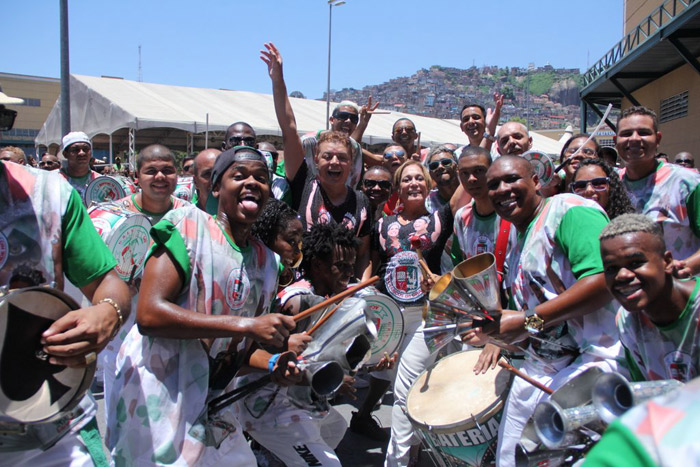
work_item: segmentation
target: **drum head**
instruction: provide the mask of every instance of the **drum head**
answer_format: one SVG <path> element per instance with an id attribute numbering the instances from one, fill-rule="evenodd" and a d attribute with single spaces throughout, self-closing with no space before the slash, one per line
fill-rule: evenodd
<path id="1" fill-rule="evenodd" d="M 404 330 L 404 319 L 400 308 L 392 299 L 385 295 L 380 293 L 365 294 L 362 297 L 367 303 L 377 329 L 377 338 L 372 344 L 371 350 L 372 354 L 367 364 L 372 365 L 377 364 L 386 353 L 390 356 L 400 348 Z"/>
<path id="2" fill-rule="evenodd" d="M 530 162 L 542 186 L 549 184 L 554 175 L 554 164 L 552 161 L 552 157 L 544 153 L 537 151 L 529 151 L 521 155 Z"/>
<path id="3" fill-rule="evenodd" d="M 71 409 L 78 403 L 91 384 L 95 370 L 95 362 L 86 368 L 71 368 L 51 364 L 47 361 L 37 358 L 37 351 L 41 350 L 40 336 L 53 322 L 78 306 L 71 298 L 61 292 L 48 288 L 37 287 L 14 291 L 0 300 L 0 420 L 24 423 L 35 423 L 49 420 L 55 416 Z"/>
<path id="4" fill-rule="evenodd" d="M 123 198 L 127 193 L 122 183 L 122 181 L 114 177 L 106 176 L 100 176 L 91 181 L 86 188 L 84 195 L 85 201 L 88 206 L 94 201 L 98 203 L 113 201 Z"/>
<path id="5" fill-rule="evenodd" d="M 512 378 L 510 372 L 499 367 L 487 370 L 485 374 L 475 375 L 472 370 L 478 359 L 481 349 L 460 352 L 447 356 L 422 373 L 410 388 L 406 403 L 409 418 L 415 426 L 438 433 L 451 433 L 476 427 L 475 421 L 482 424 L 502 409 Z"/>

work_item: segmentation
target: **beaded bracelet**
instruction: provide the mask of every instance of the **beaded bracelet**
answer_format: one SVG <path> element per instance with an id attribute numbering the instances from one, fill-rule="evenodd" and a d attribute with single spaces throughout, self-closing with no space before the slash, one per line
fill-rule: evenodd
<path id="1" fill-rule="evenodd" d="M 123 315 L 120 306 L 116 302 L 116 301 L 110 298 L 102 298 L 97 304 L 107 303 L 111 305 L 117 313 L 118 319 L 118 326 L 114 330 L 109 340 L 113 339 L 121 328 L 124 322 Z"/>

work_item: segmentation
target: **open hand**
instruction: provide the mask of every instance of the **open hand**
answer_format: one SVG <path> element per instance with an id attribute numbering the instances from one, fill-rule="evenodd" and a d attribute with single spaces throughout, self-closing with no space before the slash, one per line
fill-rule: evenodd
<path id="1" fill-rule="evenodd" d="M 283 66 L 281 54 L 273 43 L 264 43 L 265 50 L 260 51 L 261 56 L 260 57 L 263 62 L 265 62 L 268 67 L 268 72 L 272 81 L 283 80 Z"/>

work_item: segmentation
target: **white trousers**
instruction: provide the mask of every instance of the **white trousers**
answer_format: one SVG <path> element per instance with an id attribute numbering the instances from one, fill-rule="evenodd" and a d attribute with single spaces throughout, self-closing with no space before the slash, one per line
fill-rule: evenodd
<path id="1" fill-rule="evenodd" d="M 394 382 L 394 403 L 392 411 L 391 437 L 388 447 L 384 465 L 390 467 L 408 465 L 410 448 L 420 442 L 414 433 L 412 425 L 405 412 L 406 408 L 406 400 L 411 386 L 425 369 L 435 361 L 436 354 L 431 354 L 424 340 L 422 320 L 415 321 L 415 316 L 408 327 L 416 330 L 407 336 L 402 344 L 403 351 L 400 356 L 396 378 Z"/>
<path id="2" fill-rule="evenodd" d="M 304 467 L 310 465 L 333 467 L 340 467 L 341 464 L 334 450 L 343 438 L 347 427 L 347 423 L 339 412 L 332 407 L 328 414 L 321 419 L 316 419 L 304 417 L 286 426 L 257 426 L 255 430 L 249 431 L 250 435 L 263 446 L 272 452 L 289 467 Z"/>
<path id="3" fill-rule="evenodd" d="M 26 451 L 0 453 L 0 465 L 5 466 L 17 467 L 21 466 L 44 467 L 91 467 L 94 465 L 90 454 L 77 433 L 67 433 L 60 441 L 50 448 L 45 451 L 38 449 Z"/>
<path id="4" fill-rule="evenodd" d="M 506 402 L 499 429 L 496 465 L 500 467 L 508 467 L 515 466 L 515 448 L 520 439 L 525 425 L 534 412 L 538 403 L 548 397 L 545 393 L 520 378 L 515 377 Z M 573 378 L 589 368 L 597 366 L 606 372 L 617 371 L 617 364 L 613 361 L 606 360 L 592 361 L 584 363 L 575 362 L 555 373 L 549 373 L 538 368 L 527 359 L 521 370 L 541 383 L 555 390 Z"/>

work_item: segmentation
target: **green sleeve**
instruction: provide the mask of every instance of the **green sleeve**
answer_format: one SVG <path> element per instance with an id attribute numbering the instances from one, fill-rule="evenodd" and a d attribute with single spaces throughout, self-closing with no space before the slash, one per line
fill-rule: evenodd
<path id="1" fill-rule="evenodd" d="M 101 277 L 115 267 L 117 262 L 97 232 L 83 204 L 77 191 L 73 189 L 69 198 L 65 212 L 62 218 L 63 269 L 66 276 L 74 285 L 80 288 Z"/>
<path id="2" fill-rule="evenodd" d="M 183 284 L 189 284 L 191 277 L 191 273 L 190 258 L 183 240 L 179 232 L 170 221 L 164 219 L 152 227 L 150 232 L 154 242 L 146 258 L 146 262 L 157 250 L 161 248 L 165 249 L 176 266 L 183 279 Z"/>
<path id="3" fill-rule="evenodd" d="M 631 379 L 635 382 L 644 381 L 647 380 L 639 368 L 636 362 L 627 348 L 623 346 L 625 355 L 625 363 L 628 369 Z"/>
<path id="4" fill-rule="evenodd" d="M 700 183 L 692 191 L 686 200 L 686 204 L 690 227 L 696 237 L 700 237 Z"/>
<path id="5" fill-rule="evenodd" d="M 599 234 L 609 221 L 604 213 L 593 208 L 582 206 L 577 206 L 570 209 L 565 213 L 555 234 L 555 239 L 566 255 L 571 266 L 572 272 L 577 279 L 603 272 L 602 260 L 600 252 Z"/>
<path id="6" fill-rule="evenodd" d="M 450 254 L 452 261 L 453 265 L 458 265 L 463 259 L 463 253 L 459 246 L 459 242 L 456 235 L 453 234 Z"/>
<path id="7" fill-rule="evenodd" d="M 584 464 L 585 467 L 624 467 L 628 466 L 641 467 L 647 466 L 651 467 L 657 465 L 636 437 L 633 432 L 618 420 L 616 420 L 610 425 L 601 439 L 586 456 Z"/>

